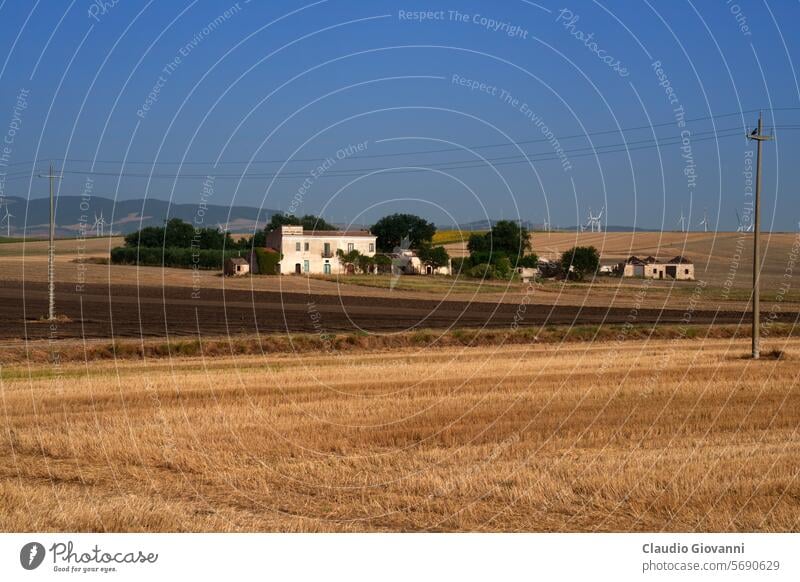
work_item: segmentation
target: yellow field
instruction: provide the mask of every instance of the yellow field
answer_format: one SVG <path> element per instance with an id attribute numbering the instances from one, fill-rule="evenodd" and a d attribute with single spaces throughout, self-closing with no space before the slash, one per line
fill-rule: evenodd
<path id="1" fill-rule="evenodd" d="M 800 340 L 771 340 L 766 347 L 786 350 L 788 360 L 746 361 L 747 343 L 736 340 L 693 340 L 410 350 L 378 352 L 173 359 L 0 368 L 0 392 L 4 430 L 0 445 L 0 530 L 117 531 L 629 531 L 796 531 L 800 525 L 800 392 L 797 387 Z"/>
<path id="2" fill-rule="evenodd" d="M 440 231 L 437 231 L 434 236 L 432 241 L 434 245 L 446 245 L 461 244 L 465 245 L 469 238 L 473 234 L 482 234 L 487 231 L 473 231 L 451 230 L 444 230 Z"/>

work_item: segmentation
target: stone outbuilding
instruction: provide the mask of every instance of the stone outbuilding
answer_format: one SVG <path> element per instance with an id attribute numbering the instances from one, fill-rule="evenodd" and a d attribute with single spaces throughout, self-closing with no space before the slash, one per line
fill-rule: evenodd
<path id="1" fill-rule="evenodd" d="M 250 268 L 248 261 L 240 257 L 233 257 L 225 259 L 224 263 L 223 271 L 225 276 L 243 276 L 249 274 Z"/>
<path id="2" fill-rule="evenodd" d="M 643 259 L 635 256 L 630 256 L 627 260 L 620 264 L 618 268 L 623 277 L 632 277 L 649 278 L 663 280 L 694 280 L 694 265 L 692 261 L 685 257 L 679 255 L 669 260 L 663 261 L 659 261 L 654 257 L 650 256 Z"/>

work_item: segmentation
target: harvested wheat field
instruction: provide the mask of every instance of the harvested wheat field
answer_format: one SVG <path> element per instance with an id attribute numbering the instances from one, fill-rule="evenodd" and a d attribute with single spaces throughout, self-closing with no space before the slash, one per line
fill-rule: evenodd
<path id="1" fill-rule="evenodd" d="M 0 391 L 4 431 L 0 437 L 0 529 L 7 531 L 794 531 L 800 526 L 800 392 L 798 385 L 800 340 L 771 340 L 766 348 L 785 350 L 783 359 L 745 360 L 746 341 L 698 339 L 381 351 L 148 360 L 3 367 L 0 371 Z"/>

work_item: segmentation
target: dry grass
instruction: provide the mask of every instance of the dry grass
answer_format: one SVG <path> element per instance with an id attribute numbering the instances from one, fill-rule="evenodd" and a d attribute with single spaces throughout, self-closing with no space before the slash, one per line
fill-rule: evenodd
<path id="1" fill-rule="evenodd" d="M 67 339 L 54 342 L 47 340 L 12 340 L 0 345 L 0 365 L 15 366 L 22 364 L 47 364 L 57 359 L 61 362 L 90 362 L 94 365 L 105 360 L 147 360 L 178 357 L 218 357 L 286 354 L 379 352 L 400 349 L 505 346 L 540 344 L 555 345 L 582 342 L 613 342 L 624 336 L 626 341 L 639 340 L 693 339 L 698 340 L 748 338 L 751 332 L 749 325 L 723 324 L 704 325 L 644 324 L 585 324 L 581 325 L 552 325 L 512 329 L 494 328 L 423 329 L 387 334 L 356 332 L 343 333 L 245 334 L 222 337 L 205 336 L 201 339 L 170 338 L 116 339 Z M 772 323 L 763 331 L 775 339 L 800 337 L 800 329 L 794 324 Z M 780 359 L 786 356 L 780 349 L 762 354 L 764 358 Z"/>
<path id="2" fill-rule="evenodd" d="M 748 344 L 739 340 L 623 342 L 469 348 L 405 349 L 384 353 L 293 354 L 228 358 L 190 358 L 0 368 L 3 429 L 0 439 L 0 529 L 82 531 L 393 531 L 404 530 L 561 531 L 566 530 L 797 531 L 800 495 L 800 394 L 797 387 L 799 340 L 771 340 L 764 350 L 781 349 L 785 359 L 755 362 L 742 359 Z"/>

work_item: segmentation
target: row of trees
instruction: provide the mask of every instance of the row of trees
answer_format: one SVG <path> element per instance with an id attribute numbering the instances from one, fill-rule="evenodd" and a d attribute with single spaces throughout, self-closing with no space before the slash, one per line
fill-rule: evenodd
<path id="1" fill-rule="evenodd" d="M 284 225 L 296 225 L 308 230 L 336 230 L 335 226 L 318 217 L 311 215 L 299 217 L 275 214 L 271 218 L 265 229 L 257 231 L 253 237 L 244 237 L 234 240 L 229 232 L 210 227 L 197 227 L 178 218 L 172 218 L 162 226 L 148 226 L 125 236 L 125 246 L 136 248 L 198 248 L 206 250 L 245 250 L 255 247 L 264 247 L 266 243 L 266 234 Z"/>
<path id="2" fill-rule="evenodd" d="M 191 224 L 178 218 L 173 218 L 165 222 L 164 226 L 148 226 L 125 236 L 125 246 L 152 248 L 162 247 L 173 248 L 184 248 L 199 247 L 208 249 L 264 247 L 267 234 L 285 225 L 302 226 L 305 230 L 316 231 L 333 231 L 338 230 L 336 226 L 315 215 L 295 216 L 278 213 L 272 215 L 265 228 L 256 232 L 253 237 L 244 237 L 234 241 L 229 232 L 223 232 L 216 228 L 206 227 L 196 228 Z M 431 245 L 436 229 L 435 225 L 417 216 L 409 214 L 394 214 L 379 220 L 370 230 L 376 236 L 378 250 L 382 252 L 392 252 L 398 247 L 418 249 Z"/>
<path id="3" fill-rule="evenodd" d="M 302 226 L 306 230 L 337 230 L 336 226 L 313 214 L 299 217 L 282 214 L 274 214 L 264 229 L 257 231 L 253 237 L 244 237 L 234 240 L 229 233 L 208 227 L 198 228 L 178 218 L 171 219 L 162 226 L 147 227 L 125 236 L 125 247 L 132 249 L 191 249 L 207 251 L 239 251 L 266 246 L 266 234 L 284 225 Z M 539 259 L 533 251 L 528 230 L 515 222 L 506 220 L 497 222 L 487 233 L 473 233 L 466 244 L 470 255 L 456 265 L 460 274 L 482 278 L 511 278 L 518 267 L 536 268 Z M 390 253 L 400 249 L 414 249 L 422 262 L 437 268 L 449 265 L 450 258 L 444 247 L 432 245 L 437 226 L 420 217 L 410 214 L 392 214 L 377 221 L 370 229 L 377 239 L 377 249 L 383 253 Z M 564 273 L 580 280 L 596 272 L 599 266 L 599 255 L 595 247 L 576 247 L 562 254 L 560 263 Z M 383 255 L 371 257 L 353 251 L 346 253 L 339 250 L 339 260 L 344 265 L 350 265 L 364 273 L 391 268 L 391 259 Z M 119 262 L 133 261 L 132 253 L 119 251 L 116 256 Z M 183 262 L 184 255 L 175 251 L 173 262 Z M 203 261 L 216 265 L 220 259 L 215 255 Z"/>
<path id="4" fill-rule="evenodd" d="M 207 227 L 196 229 L 193 225 L 178 218 L 173 218 L 166 222 L 164 226 L 150 226 L 129 234 L 124 237 L 126 247 L 137 248 L 199 248 L 209 250 L 236 249 L 238 241 L 234 241 L 229 233 Z"/>

